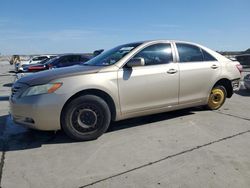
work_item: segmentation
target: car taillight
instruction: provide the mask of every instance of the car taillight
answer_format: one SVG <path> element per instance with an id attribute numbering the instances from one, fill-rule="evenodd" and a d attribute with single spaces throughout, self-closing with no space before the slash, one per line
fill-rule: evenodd
<path id="1" fill-rule="evenodd" d="M 242 65 L 241 64 L 237 64 L 236 66 L 240 73 L 242 73 L 243 69 Z"/>

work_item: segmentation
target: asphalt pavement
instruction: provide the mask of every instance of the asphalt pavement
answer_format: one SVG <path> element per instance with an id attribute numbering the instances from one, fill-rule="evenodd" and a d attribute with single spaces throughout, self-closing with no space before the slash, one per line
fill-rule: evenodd
<path id="1" fill-rule="evenodd" d="M 15 74 L 10 72 L 11 66 L 6 62 L 0 63 L 0 188 L 51 188 L 58 187 L 62 188 L 87 187 L 98 187 L 102 188 L 109 187 L 131 187 L 135 188 L 148 187 L 186 187 L 222 187 L 233 188 L 237 187 L 246 188 L 250 187 L 250 92 L 243 88 L 227 100 L 223 107 L 217 111 L 207 111 L 200 108 L 193 108 L 132 119 L 124 121 L 113 123 L 107 133 L 96 140 L 87 142 L 75 142 L 68 138 L 62 131 L 54 132 L 45 132 L 26 129 L 13 123 L 8 114 L 8 97 Z"/>

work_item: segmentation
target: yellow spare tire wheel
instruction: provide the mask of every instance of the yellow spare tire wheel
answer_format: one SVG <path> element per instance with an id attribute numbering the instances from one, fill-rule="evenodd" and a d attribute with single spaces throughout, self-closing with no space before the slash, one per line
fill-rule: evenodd
<path id="1" fill-rule="evenodd" d="M 208 109 L 212 110 L 216 110 L 220 108 L 224 103 L 226 98 L 227 92 L 226 94 L 226 89 L 222 86 L 215 86 L 211 91 L 210 95 L 209 96 L 208 103 L 207 105 Z"/>

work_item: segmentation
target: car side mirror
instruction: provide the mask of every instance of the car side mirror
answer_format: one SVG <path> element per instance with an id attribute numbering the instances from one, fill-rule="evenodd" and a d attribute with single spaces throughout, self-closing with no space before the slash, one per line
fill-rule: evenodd
<path id="1" fill-rule="evenodd" d="M 126 65 L 129 67 L 130 67 L 144 66 L 145 65 L 145 61 L 144 58 L 139 57 L 137 58 L 133 58 L 128 61 Z"/>

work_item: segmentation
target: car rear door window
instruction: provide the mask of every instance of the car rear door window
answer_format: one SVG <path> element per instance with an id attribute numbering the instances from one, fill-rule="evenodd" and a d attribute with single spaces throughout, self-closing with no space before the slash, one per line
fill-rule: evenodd
<path id="1" fill-rule="evenodd" d="M 204 50 L 202 48 L 203 58 L 204 56 L 204 61 L 217 61 L 214 57 Z"/>
<path id="2" fill-rule="evenodd" d="M 182 62 L 199 62 L 204 60 L 203 57 L 203 55 L 201 49 L 198 47 L 193 45 L 180 43 L 176 43 L 177 48 L 179 56 L 179 61 Z"/>
<path id="3" fill-rule="evenodd" d="M 81 62 L 81 56 L 79 55 L 67 55 L 69 56 L 65 56 L 60 59 L 57 65 L 59 67 L 64 67 L 73 65 L 80 64 Z"/>
<path id="4" fill-rule="evenodd" d="M 79 55 L 73 55 L 69 57 L 69 62 L 68 66 L 79 64 L 81 63 L 81 56 Z"/>
<path id="5" fill-rule="evenodd" d="M 166 43 L 161 43 L 159 44 L 155 44 L 147 47 L 142 50 L 137 54 L 134 57 L 138 58 L 139 57 L 144 59 L 145 60 L 145 64 L 146 66 L 151 65 L 166 64 L 173 61 L 173 57 L 172 52 L 171 45 Z"/>
<path id="6" fill-rule="evenodd" d="M 64 56 L 60 58 L 55 64 L 56 67 L 63 67 L 68 65 L 69 63 L 69 56 Z"/>
<path id="7" fill-rule="evenodd" d="M 69 62 L 73 63 L 74 62 L 80 62 L 80 57 L 82 56 L 78 55 L 73 55 L 68 57 Z"/>
<path id="8" fill-rule="evenodd" d="M 91 57 L 81 56 L 80 61 L 83 62 L 87 62 L 90 58 Z"/>

